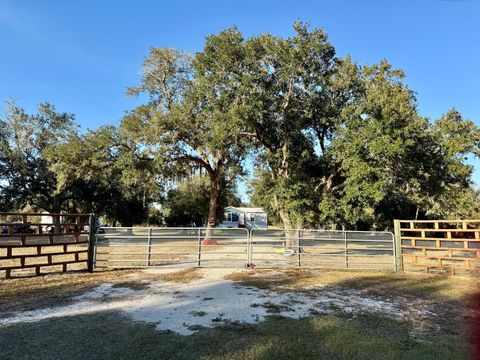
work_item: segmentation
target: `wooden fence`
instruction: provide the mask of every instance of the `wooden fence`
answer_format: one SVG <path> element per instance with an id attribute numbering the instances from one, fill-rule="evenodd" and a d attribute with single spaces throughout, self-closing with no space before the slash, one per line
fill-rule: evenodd
<path id="1" fill-rule="evenodd" d="M 461 273 L 480 274 L 480 220 L 395 220 L 395 229 L 397 261 L 399 270 L 411 271 L 440 272 L 448 272 L 452 274 Z"/>
<path id="2" fill-rule="evenodd" d="M 0 276 L 5 278 L 36 275 L 48 272 L 52 272 L 73 270 L 83 270 L 87 268 L 89 235 L 88 226 L 92 224 L 92 215 L 84 214 L 49 214 L 27 213 L 0 213 Z"/>

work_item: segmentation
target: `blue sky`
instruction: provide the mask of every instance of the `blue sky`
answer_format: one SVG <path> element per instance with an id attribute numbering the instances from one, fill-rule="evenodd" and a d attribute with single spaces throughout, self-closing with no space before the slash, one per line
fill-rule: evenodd
<path id="1" fill-rule="evenodd" d="M 0 0 L 0 100 L 16 98 L 18 104 L 33 112 L 37 103 L 45 101 L 55 104 L 59 110 L 75 113 L 83 128 L 95 128 L 100 124 L 117 123 L 125 111 L 134 107 L 140 101 L 126 98 L 125 88 L 138 83 L 140 65 L 149 47 L 172 47 L 194 52 L 202 48 L 204 37 L 236 24 L 246 36 L 267 32 L 286 37 L 292 33 L 291 25 L 294 20 L 310 20 L 313 27 L 323 27 L 329 34 L 339 56 L 351 55 L 359 63 L 374 63 L 386 58 L 395 66 L 406 71 L 408 85 L 417 93 L 421 115 L 435 119 L 454 105 L 466 117 L 480 124 L 480 0 L 468 0 L 298 1 L 129 1 L 26 1 Z M 480 185 L 480 162 L 471 160 L 477 166 L 473 180 Z"/>

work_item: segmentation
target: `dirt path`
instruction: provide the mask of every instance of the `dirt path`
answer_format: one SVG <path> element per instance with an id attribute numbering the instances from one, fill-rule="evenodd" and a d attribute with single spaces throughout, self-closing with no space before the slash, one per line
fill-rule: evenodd
<path id="1" fill-rule="evenodd" d="M 156 324 L 156 330 L 171 331 L 184 335 L 225 322 L 258 323 L 270 315 L 279 315 L 296 319 L 316 315 L 340 312 L 353 316 L 364 314 L 376 314 L 395 319 L 418 322 L 420 327 L 424 320 L 437 317 L 432 305 L 427 302 L 418 301 L 414 306 L 406 307 L 407 299 L 401 296 L 388 298 L 371 294 L 362 290 L 318 284 L 297 289 L 263 289 L 226 279 L 233 270 L 219 269 L 204 269 L 199 271 L 201 276 L 188 283 L 160 280 L 136 280 L 136 275 L 131 273 L 131 280 L 120 283 L 104 283 L 74 298 L 72 302 L 65 305 L 32 310 L 21 311 L 0 319 L 0 325 L 25 322 L 35 322 L 45 319 L 114 310 L 119 310 L 133 320 Z"/>

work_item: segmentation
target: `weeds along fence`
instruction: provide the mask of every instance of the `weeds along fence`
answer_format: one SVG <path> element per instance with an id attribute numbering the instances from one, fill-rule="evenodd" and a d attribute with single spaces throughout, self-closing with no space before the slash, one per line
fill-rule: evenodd
<path id="1" fill-rule="evenodd" d="M 85 270 L 87 266 L 89 243 L 89 231 L 93 222 L 93 215 L 85 214 L 51 214 L 29 213 L 0 213 L 0 276 L 7 278 L 37 275 L 45 273 L 72 270 Z"/>
<path id="2" fill-rule="evenodd" d="M 459 274 L 480 274 L 480 220 L 395 220 L 395 231 L 399 269 L 407 271 L 417 271 Z"/>
<path id="3" fill-rule="evenodd" d="M 385 232 L 367 232 L 312 230 L 299 229 L 287 231 L 279 229 L 259 230 L 212 228 L 135 228 L 102 228 L 96 237 L 94 257 L 94 266 L 99 269 L 116 268 L 177 267 L 193 266 L 202 267 L 237 268 L 241 267 L 276 268 L 302 267 L 309 268 L 396 270 L 394 234 Z"/>

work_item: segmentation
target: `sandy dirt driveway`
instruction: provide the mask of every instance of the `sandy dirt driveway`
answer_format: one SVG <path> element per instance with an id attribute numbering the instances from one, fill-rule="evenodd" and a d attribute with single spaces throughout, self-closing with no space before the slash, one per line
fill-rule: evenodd
<path id="1" fill-rule="evenodd" d="M 284 280 L 292 278 L 292 272 L 270 271 L 255 271 L 224 269 L 187 269 L 180 271 L 153 270 L 134 272 L 123 276 L 121 282 L 105 282 L 71 297 L 67 302 L 39 308 L 8 312 L 0 316 L 0 325 L 40 321 L 45 319 L 94 313 L 113 310 L 118 310 L 132 320 L 153 323 L 158 331 L 170 331 L 183 335 L 188 335 L 205 328 L 210 328 L 226 322 L 241 323 L 257 323 L 263 321 L 267 316 L 276 315 L 298 319 L 316 315 L 335 313 L 341 312 L 353 316 L 364 314 L 374 314 L 396 319 L 417 322 L 415 328 L 419 330 L 434 323 L 439 310 L 433 302 L 416 299 L 413 304 L 411 298 L 398 294 L 392 296 L 376 293 L 366 289 L 349 288 L 316 281 L 312 284 L 293 285 Z M 188 274 L 188 281 L 178 281 L 177 274 Z"/>

